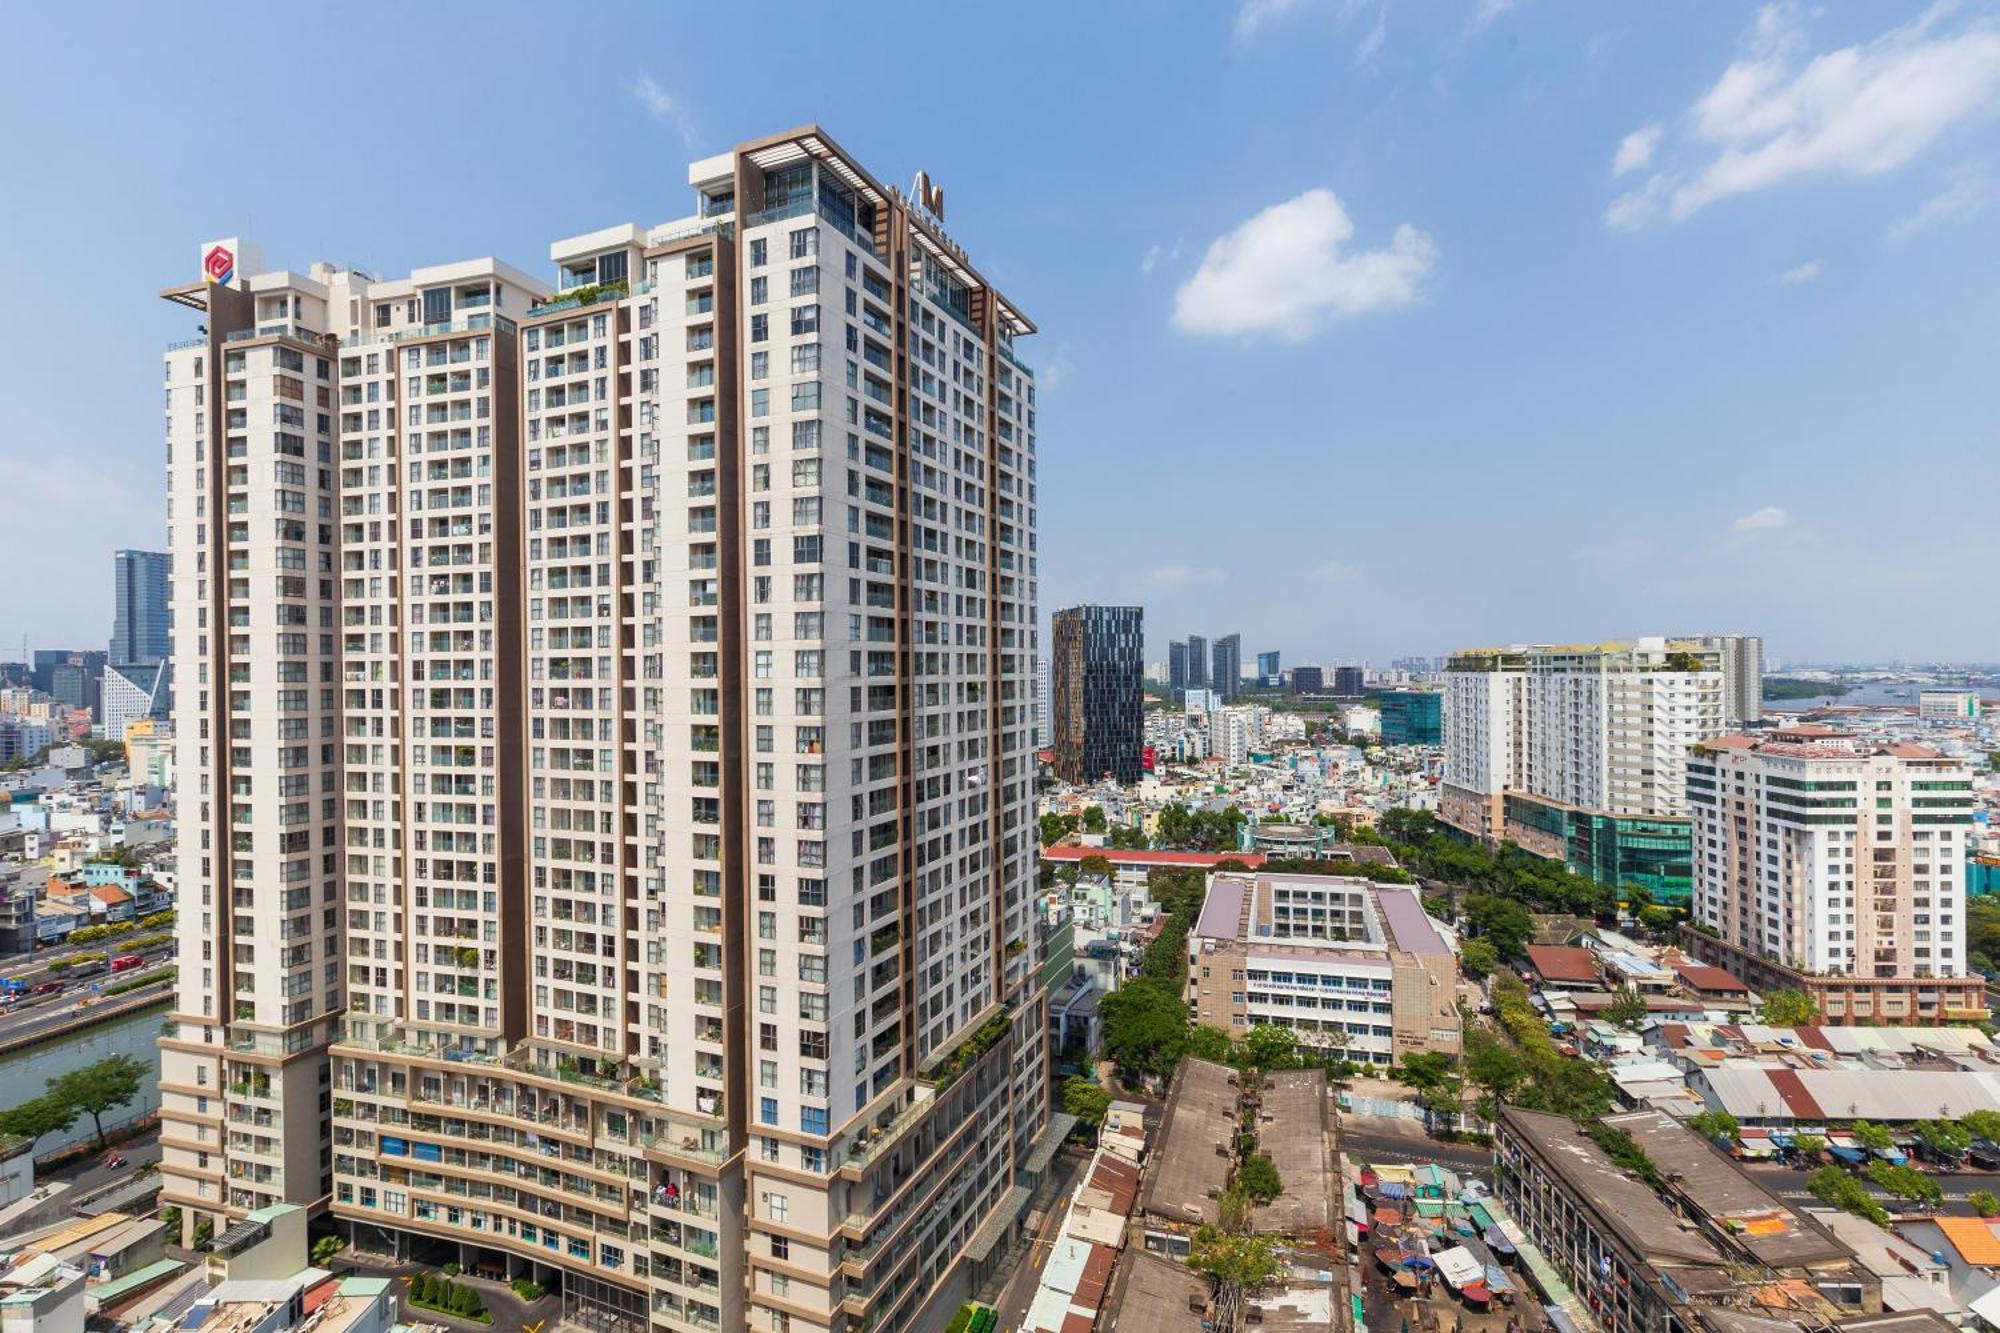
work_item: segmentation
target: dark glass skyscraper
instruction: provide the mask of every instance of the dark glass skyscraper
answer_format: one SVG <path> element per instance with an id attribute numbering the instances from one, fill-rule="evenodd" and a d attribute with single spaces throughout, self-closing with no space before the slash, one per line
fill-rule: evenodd
<path id="1" fill-rule="evenodd" d="M 1142 696 L 1143 660 L 1142 607 L 1085 606 L 1057 611 L 1052 620 L 1053 705 L 1055 768 L 1061 780 L 1074 783 L 1092 782 L 1108 776 L 1121 783 L 1139 781 L 1143 746 Z"/>
<path id="2" fill-rule="evenodd" d="M 167 553 L 127 549 L 114 552 L 115 619 L 107 657 L 111 664 L 153 665 L 164 661 L 169 654 L 168 557 Z"/>
<path id="3" fill-rule="evenodd" d="M 1225 702 L 1234 700 L 1241 691 L 1241 668 L 1240 635 L 1230 634 L 1215 641 L 1212 648 L 1212 660 L 1209 675 L 1209 688 Z"/>

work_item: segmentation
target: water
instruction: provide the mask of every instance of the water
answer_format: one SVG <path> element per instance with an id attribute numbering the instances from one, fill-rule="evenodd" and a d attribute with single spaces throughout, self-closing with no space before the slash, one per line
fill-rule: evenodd
<path id="1" fill-rule="evenodd" d="M 167 1012 L 164 1007 L 143 1012 L 23 1051 L 0 1062 L 0 1104 L 11 1106 L 43 1093 L 46 1080 L 114 1055 L 129 1055 L 145 1065 L 138 1095 L 127 1105 L 104 1114 L 107 1127 L 158 1107 L 158 1053 L 156 1045 Z M 93 1121 L 83 1113 L 69 1131 L 44 1137 L 35 1144 L 38 1156 L 94 1137 Z"/>
<path id="2" fill-rule="evenodd" d="M 1925 688 L 1965 688 L 1960 686 L 1932 687 L 1881 681 L 1869 681 L 1851 686 L 1847 693 L 1840 695 L 1825 695 L 1797 699 L 1765 700 L 1763 706 L 1766 712 L 1794 713 L 1832 706 L 1888 706 L 1916 708 L 1920 691 Z M 2000 705 L 2000 699 L 1987 690 L 1978 689 L 1985 707 Z"/>

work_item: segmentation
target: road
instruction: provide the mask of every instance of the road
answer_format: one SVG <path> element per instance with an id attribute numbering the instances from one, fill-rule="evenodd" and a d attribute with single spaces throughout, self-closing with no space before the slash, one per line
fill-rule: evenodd
<path id="1" fill-rule="evenodd" d="M 43 970 L 54 960 L 84 952 L 107 954 L 114 957 L 132 950 L 119 948 L 119 938 L 113 938 L 75 945 L 64 945 L 21 954 L 11 955 L 0 961 L 0 979 Z M 149 955 L 172 952 L 171 944 L 145 951 Z M 132 936 L 159 933 L 154 931 L 133 931 Z M 171 926 L 160 928 L 171 931 Z"/>
<path id="2" fill-rule="evenodd" d="M 0 1019 L 0 1044 L 7 1044 L 61 1030 L 75 1025 L 80 1015 L 99 1008 L 120 1008 L 138 1001 L 153 1001 L 170 996 L 174 982 L 166 980 L 114 996 L 93 995 L 90 989 L 92 982 L 117 980 L 101 976 L 87 980 L 72 988 L 56 1001 L 19 1009 Z"/>
<path id="3" fill-rule="evenodd" d="M 12 1217 L 4 1234 L 16 1234 L 72 1217 L 79 1203 L 104 1187 L 124 1183 L 137 1177 L 142 1166 L 160 1161 L 159 1131 L 155 1128 L 116 1146 L 115 1152 L 126 1159 L 123 1165 L 114 1168 L 104 1165 L 110 1153 L 99 1151 L 71 1166 L 38 1174 L 38 1183 L 44 1185 L 56 1181 L 66 1182 L 70 1187 L 50 1197 L 41 1207 L 24 1211 Z"/>
<path id="4" fill-rule="evenodd" d="M 1432 1139 L 1414 1122 L 1390 1121 L 1382 1118 L 1342 1115 L 1336 1140 L 1338 1151 L 1367 1161 L 1400 1164 L 1436 1163 L 1461 1174 L 1490 1175 L 1492 1164 L 1491 1151 L 1476 1146 L 1443 1142 Z"/>
<path id="5" fill-rule="evenodd" d="M 1930 1177 L 1939 1185 L 1944 1197 L 1943 1213 L 1952 1216 L 1974 1216 L 1975 1211 L 1967 1200 L 1972 1193 L 1984 1191 L 2000 1195 L 2000 1173 L 1965 1172 L 1935 1174 Z M 1825 1206 L 1805 1188 L 1810 1173 L 1778 1164 L 1739 1162 L 1739 1166 L 1762 1186 L 1788 1202 L 1804 1205 Z M 1902 1202 L 1874 1190 L 1877 1196 L 1892 1213 L 1898 1212 Z"/>
<path id="6" fill-rule="evenodd" d="M 1061 1228 L 1076 1179 L 1090 1158 L 1077 1152 L 1064 1151 L 1057 1154 L 1052 1164 L 1050 1176 L 1038 1192 L 1038 1198 L 1048 1199 L 1040 1227 L 1027 1241 L 1026 1248 L 995 1302 L 998 1319 L 996 1328 L 1017 1329 L 1024 1325 L 1044 1268 Z"/>

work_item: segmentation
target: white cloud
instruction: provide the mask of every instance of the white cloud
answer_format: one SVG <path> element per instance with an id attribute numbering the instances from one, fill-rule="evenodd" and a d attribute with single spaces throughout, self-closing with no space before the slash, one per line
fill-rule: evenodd
<path id="1" fill-rule="evenodd" d="M 1041 363 L 1036 372 L 1035 383 L 1040 390 L 1046 392 L 1054 391 L 1071 378 L 1075 370 L 1074 363 L 1065 350 L 1059 350 Z"/>
<path id="2" fill-rule="evenodd" d="M 1515 0 L 1479 0 L 1471 21 L 1472 28 L 1476 30 L 1484 28 L 1504 13 L 1513 8 Z"/>
<path id="3" fill-rule="evenodd" d="M 680 107 L 670 93 L 649 75 L 642 75 L 633 86 L 633 96 L 647 112 L 656 119 L 673 125 L 685 140 L 692 141 L 692 131 Z"/>
<path id="4" fill-rule="evenodd" d="M 1794 286 L 1810 283 L 1824 274 L 1825 267 L 1822 261 L 1813 259 L 1782 271 L 1773 276 L 1773 281 L 1781 285 Z"/>
<path id="5" fill-rule="evenodd" d="M 1248 41 L 1269 21 L 1300 7 L 1305 0 L 1243 0 L 1238 9 L 1235 22 L 1235 36 L 1240 41 Z"/>
<path id="6" fill-rule="evenodd" d="M 1787 527 L 1792 523 L 1792 516 L 1782 507 L 1773 505 L 1761 507 L 1741 516 L 1731 523 L 1731 532 L 1743 534 L 1773 531 Z"/>
<path id="7" fill-rule="evenodd" d="M 1606 224 L 1614 229 L 1629 230 L 1643 225 L 1654 216 L 1670 185 L 1668 175 L 1660 173 L 1649 178 L 1643 187 L 1617 197 L 1607 207 L 1603 216 Z"/>
<path id="8" fill-rule="evenodd" d="M 1910 162 L 1946 133 L 1991 111 L 2000 88 L 2000 28 L 1984 17 L 1945 29 L 1949 6 L 1942 5 L 1867 42 L 1812 55 L 1796 9 L 1778 4 L 1765 6 L 1746 38 L 1744 51 L 1690 107 L 1669 144 L 1673 167 L 1659 177 L 1659 188 L 1621 198 L 1605 214 L 1609 225 L 1629 226 L 1662 217 L 1678 222 L 1721 200 L 1810 177 L 1867 177 L 1888 173 Z"/>
<path id="9" fill-rule="evenodd" d="M 1183 332 L 1210 336 L 1272 332 L 1292 341 L 1308 337 L 1325 321 L 1411 304 L 1434 263 L 1437 250 L 1428 234 L 1406 223 L 1397 227 L 1386 249 L 1343 253 L 1342 247 L 1354 234 L 1354 226 L 1340 200 L 1328 189 L 1316 188 L 1260 212 L 1209 245 L 1198 270 L 1177 290 L 1172 322 Z"/>
<path id="10" fill-rule="evenodd" d="M 1377 9 L 1375 22 L 1357 46 L 1353 63 L 1357 69 L 1372 64 L 1383 48 L 1386 38 L 1386 25 L 1387 3 Z"/>
<path id="11" fill-rule="evenodd" d="M 1326 584 L 1340 584 L 1356 582 L 1360 577 L 1359 571 L 1352 566 L 1338 561 L 1330 561 L 1321 564 L 1311 571 L 1309 578 L 1314 582 Z"/>
<path id="12" fill-rule="evenodd" d="M 1651 122 L 1625 135 L 1619 144 L 1614 156 L 1612 171 L 1614 176 L 1621 176 L 1649 165 L 1663 137 L 1664 129 L 1658 122 Z"/>
<path id="13" fill-rule="evenodd" d="M 1895 241 L 1940 221 L 1975 212 L 1984 206 L 1991 193 L 1986 180 L 1969 176 L 1959 180 L 1927 201 L 1913 213 L 1892 223 L 1885 233 L 1885 239 Z"/>
<path id="14" fill-rule="evenodd" d="M 1157 244 L 1151 245 L 1142 258 L 1139 269 L 1143 273 L 1151 273 L 1161 262 L 1170 262 L 1179 258 L 1182 250 L 1182 242 L 1178 239 L 1170 248 Z"/>
<path id="15" fill-rule="evenodd" d="M 1149 577 L 1153 583 L 1171 587 L 1199 584 L 1212 584 L 1222 582 L 1225 576 L 1221 570 L 1213 568 L 1198 568 L 1183 564 L 1169 564 L 1152 570 Z"/>

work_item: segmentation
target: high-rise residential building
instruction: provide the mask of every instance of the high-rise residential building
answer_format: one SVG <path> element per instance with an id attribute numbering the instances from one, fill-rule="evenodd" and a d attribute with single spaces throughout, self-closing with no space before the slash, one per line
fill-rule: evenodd
<path id="1" fill-rule="evenodd" d="M 1209 643 L 1205 637 L 1192 635 L 1186 640 L 1187 658 L 1187 676 L 1184 688 L 1200 689 L 1214 687 L 1209 672 Z"/>
<path id="2" fill-rule="evenodd" d="M 1170 698 L 1178 697 L 1189 687 L 1188 644 L 1184 641 L 1170 641 L 1169 647 L 1167 684 Z"/>
<path id="3" fill-rule="evenodd" d="M 1344 698 L 1360 698 L 1366 693 L 1365 667 L 1351 665 L 1334 667 L 1332 682 L 1332 691 L 1336 696 Z"/>
<path id="4" fill-rule="evenodd" d="M 1828 1021 L 1937 1022 L 1983 1012 L 1982 981 L 1966 969 L 1965 863 L 1975 801 L 1970 765 L 1919 744 L 1875 743 L 1817 726 L 1793 726 L 1710 739 L 1696 747 L 1686 769 L 1694 839 L 1694 919 L 1716 932 L 1687 938 L 1759 991 L 1779 985 L 1811 993 Z"/>
<path id="5" fill-rule="evenodd" d="M 1053 721 L 1056 775 L 1066 782 L 1086 784 L 1108 776 L 1121 784 L 1139 781 L 1143 741 L 1143 608 L 1085 605 L 1056 612 L 1052 620 L 1051 645 Z"/>
<path id="6" fill-rule="evenodd" d="M 1240 635 L 1230 634 L 1214 641 L 1211 648 L 1211 666 L 1209 674 L 1209 687 L 1214 690 L 1227 702 L 1235 699 L 1241 691 Z"/>
<path id="7" fill-rule="evenodd" d="M 1439 814 L 1450 825 L 1493 842 L 1505 838 L 1612 888 L 1636 883 L 1658 898 L 1685 898 L 1691 885 L 1685 776 L 1689 747 L 1725 731 L 1720 651 L 1695 641 L 1649 637 L 1628 642 L 1470 650 L 1449 658 L 1444 709 L 1446 763 Z"/>
<path id="8" fill-rule="evenodd" d="M 1269 710 L 1259 706 L 1222 706 L 1209 709 L 1207 715 L 1209 733 L 1209 755 L 1231 764 L 1247 763 L 1252 753 L 1263 749 Z"/>
<path id="9" fill-rule="evenodd" d="M 1035 682 L 1034 711 L 1034 744 L 1039 749 L 1048 749 L 1054 745 L 1052 661 L 1047 655 L 1042 655 L 1038 664 Z"/>
<path id="10" fill-rule="evenodd" d="M 205 332 L 166 356 L 182 841 L 181 979 L 173 1033 L 162 1039 L 163 1192 L 192 1229 L 283 1200 L 322 1208 L 373 1249 L 436 1247 L 560 1289 L 565 1316 L 612 1328 L 907 1328 L 989 1272 L 1053 1146 L 1033 892 L 1033 694 L 1037 673 L 1034 377 L 1013 348 L 1033 328 L 943 229 L 938 191 L 905 198 L 811 126 L 692 164 L 692 217 L 658 226 L 618 225 L 551 245 L 555 288 L 488 258 L 381 279 L 350 270 L 268 271 L 236 240 L 202 248 L 203 280 L 164 293 L 205 313 Z"/>
<path id="11" fill-rule="evenodd" d="M 1442 717 L 1443 692 L 1437 689 L 1399 688 L 1383 692 L 1380 696 L 1380 737 L 1384 745 L 1439 745 L 1443 743 Z"/>
<path id="12" fill-rule="evenodd" d="M 168 553 L 125 549 L 114 552 L 114 624 L 106 661 L 112 665 L 153 665 L 167 660 L 170 629 L 168 598 L 169 557 Z"/>
<path id="13" fill-rule="evenodd" d="M 1259 652 L 1257 656 L 1257 676 L 1259 687 L 1274 688 L 1280 683 L 1281 678 L 1280 651 Z"/>
<path id="14" fill-rule="evenodd" d="M 1761 705 L 1764 662 L 1763 639 L 1759 636 L 1735 635 L 1688 636 L 1721 653 L 1725 716 L 1732 725 L 1752 723 L 1761 719 L 1763 712 Z"/>

